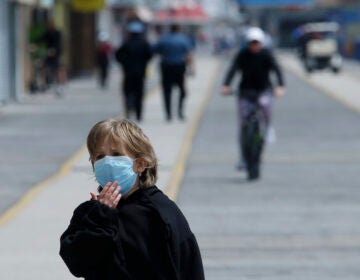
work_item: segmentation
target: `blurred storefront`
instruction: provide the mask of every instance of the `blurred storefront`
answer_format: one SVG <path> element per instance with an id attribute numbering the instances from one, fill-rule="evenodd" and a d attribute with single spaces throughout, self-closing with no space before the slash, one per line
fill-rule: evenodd
<path id="1" fill-rule="evenodd" d="M 45 55 L 43 47 L 38 43 L 46 28 L 47 20 L 53 17 L 53 12 L 54 0 L 11 0 L 7 1 L 8 5 L 8 11 L 7 15 L 9 24 L 7 30 L 9 34 L 8 46 L 9 45 L 8 57 L 10 61 L 10 71 L 11 77 L 9 95 L 7 100 L 20 100 L 30 89 L 30 85 L 33 78 L 39 69 L 40 61 L 41 57 Z M 1 20 L 4 17 L 0 16 Z M 0 14 L 3 10 L 1 8 Z"/>
<path id="2" fill-rule="evenodd" d="M 31 86 L 35 75 L 42 75 L 42 64 L 45 54 L 44 46 L 41 41 L 48 21 L 53 20 L 57 29 L 61 32 L 62 45 L 61 66 L 67 70 L 69 78 L 73 77 L 92 74 L 95 68 L 95 52 L 97 32 L 103 29 L 109 30 L 109 37 L 121 33 L 116 27 L 116 19 L 119 19 L 119 14 L 128 16 L 128 11 L 132 8 L 131 1 L 101 0 L 0 0 L 0 49 L 3 54 L 0 58 L 0 103 L 4 103 L 10 100 L 20 100 L 26 94 L 30 92 Z M 147 8 L 135 7 L 145 18 L 147 14 Z"/>
<path id="3" fill-rule="evenodd" d="M 0 103 L 4 103 L 10 98 L 12 86 L 14 85 L 14 81 L 11 77 L 11 47 L 12 47 L 10 42 L 11 34 L 10 26 L 11 22 L 11 4 L 7 1 L 0 1 L 0 50 L 1 54 L 0 59 Z"/>
<path id="4" fill-rule="evenodd" d="M 29 54 L 32 22 L 36 19 L 38 14 L 33 12 L 36 7 L 39 10 L 46 7 L 48 1 L 24 0 L 5 0 L 0 2 L 0 47 L 2 55 L 0 59 L 0 87 L 2 87 L 0 92 L 1 96 L 0 98 L 3 102 L 7 102 L 11 100 L 20 100 L 23 95 L 27 90 L 27 84 L 32 74 L 31 57 Z"/>
<path id="5" fill-rule="evenodd" d="M 72 0 L 69 12 L 69 21 L 70 23 L 69 28 L 71 31 L 69 35 L 70 61 L 71 61 L 69 69 L 71 76 L 82 76 L 91 75 L 95 67 L 96 30 L 96 14 L 102 10 L 105 6 L 105 0 Z"/>
<path id="6" fill-rule="evenodd" d="M 39 39 L 44 32 L 48 21 L 53 20 L 57 29 L 61 32 L 62 45 L 61 66 L 67 72 L 69 77 L 82 76 L 80 75 L 92 74 L 95 67 L 95 25 L 96 27 L 95 17 L 96 13 L 104 7 L 104 0 L 21 0 L 13 1 L 16 3 L 17 19 L 17 25 L 16 29 L 18 33 L 18 57 L 21 57 L 19 71 L 19 76 L 22 76 L 22 92 L 29 92 L 30 82 L 34 77 L 38 69 L 35 59 L 37 58 L 41 59 L 41 54 L 36 54 L 34 60 L 34 55 L 31 51 L 33 44 L 37 44 L 37 49 L 41 50 L 41 43 Z"/>
<path id="7" fill-rule="evenodd" d="M 340 24 L 341 28 L 339 35 L 339 40 L 340 48 L 342 53 L 345 57 L 354 58 L 360 61 L 360 5 L 353 5 L 349 7 L 343 7 L 334 9 L 329 12 L 329 19 L 336 22 Z"/>

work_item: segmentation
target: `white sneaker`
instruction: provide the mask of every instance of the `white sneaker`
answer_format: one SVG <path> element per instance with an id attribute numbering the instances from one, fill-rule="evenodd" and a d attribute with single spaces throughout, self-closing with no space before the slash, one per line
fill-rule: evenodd
<path id="1" fill-rule="evenodd" d="M 246 162 L 242 161 L 239 161 L 237 165 L 236 166 L 236 170 L 241 171 L 242 171 L 246 170 L 247 166 Z"/>
<path id="2" fill-rule="evenodd" d="M 64 91 L 63 87 L 59 86 L 58 86 L 55 91 L 57 97 L 59 98 L 63 98 L 64 96 Z"/>
<path id="3" fill-rule="evenodd" d="M 270 126 L 267 131 L 266 140 L 267 143 L 272 144 L 276 142 L 277 138 L 275 130 L 273 126 Z"/>

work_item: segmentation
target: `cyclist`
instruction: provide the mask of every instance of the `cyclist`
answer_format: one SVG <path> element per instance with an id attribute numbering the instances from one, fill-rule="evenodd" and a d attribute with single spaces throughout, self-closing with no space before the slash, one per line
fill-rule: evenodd
<path id="1" fill-rule="evenodd" d="M 271 116 L 272 96 L 282 96 L 284 93 L 284 82 L 282 73 L 278 64 L 270 50 L 264 47 L 265 35 L 263 31 L 257 27 L 250 27 L 246 34 L 246 46 L 239 51 L 236 56 L 226 76 L 222 90 L 222 95 L 229 95 L 231 91 L 230 85 L 232 80 L 237 72 L 241 72 L 242 76 L 241 80 L 239 84 L 238 105 L 239 135 L 240 153 L 240 161 L 237 167 L 239 170 L 248 169 L 248 180 L 258 179 L 260 176 L 259 166 L 254 170 L 249 170 L 247 166 L 246 159 L 244 153 L 241 133 L 248 117 L 255 104 L 260 109 L 264 117 L 265 126 L 269 127 Z M 271 83 L 270 76 L 271 72 L 275 72 L 277 77 L 278 86 L 274 88 Z"/>
<path id="2" fill-rule="evenodd" d="M 65 76 L 64 69 L 62 69 L 60 61 L 61 60 L 62 46 L 62 39 L 61 32 L 57 29 L 53 20 L 49 20 L 47 24 L 47 29 L 43 36 L 43 40 L 46 48 L 46 53 L 47 53 L 44 64 L 45 64 L 46 76 L 46 81 L 49 88 L 52 84 L 56 84 L 56 88 L 55 92 L 58 97 L 63 97 L 63 86 L 65 82 Z"/>

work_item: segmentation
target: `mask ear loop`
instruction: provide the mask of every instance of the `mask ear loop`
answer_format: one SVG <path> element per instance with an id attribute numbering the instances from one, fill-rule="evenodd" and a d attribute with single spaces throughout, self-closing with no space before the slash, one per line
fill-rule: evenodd
<path id="1" fill-rule="evenodd" d="M 141 158 L 139 156 L 138 158 L 134 158 L 133 161 L 134 162 L 139 159 Z M 150 166 L 146 166 L 145 169 L 147 169 L 152 168 Z M 139 176 L 143 173 L 142 172 L 138 174 Z"/>
<path id="2" fill-rule="evenodd" d="M 141 183 L 145 181 L 146 180 L 145 173 L 146 169 L 152 168 L 150 166 L 146 166 L 144 171 L 139 173 L 138 173 L 140 185 L 141 187 Z M 133 158 L 133 162 L 134 162 L 139 159 L 141 158 L 139 157 L 134 159 Z"/>
<path id="3" fill-rule="evenodd" d="M 133 164 L 136 160 L 140 159 L 139 156 L 138 158 L 134 158 L 133 160 Z M 140 178 L 142 174 L 142 172 L 138 173 L 136 173 L 139 177 Z"/>

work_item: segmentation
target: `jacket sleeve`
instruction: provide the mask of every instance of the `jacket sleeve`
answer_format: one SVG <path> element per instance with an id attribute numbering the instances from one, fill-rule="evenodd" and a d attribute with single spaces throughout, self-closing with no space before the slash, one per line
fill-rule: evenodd
<path id="1" fill-rule="evenodd" d="M 118 63 L 123 64 L 125 63 L 126 56 L 125 53 L 125 49 L 124 45 L 122 46 L 116 50 L 115 54 L 115 58 Z"/>
<path id="2" fill-rule="evenodd" d="M 154 51 L 150 44 L 148 43 L 147 42 L 145 47 L 146 49 L 146 60 L 147 62 L 150 61 L 154 53 Z"/>
<path id="3" fill-rule="evenodd" d="M 278 64 L 275 58 L 271 52 L 269 51 L 268 53 L 270 61 L 270 63 L 271 67 L 276 74 L 279 86 L 284 86 L 284 80 L 282 72 L 279 65 Z"/>
<path id="4" fill-rule="evenodd" d="M 180 247 L 180 280 L 203 280 L 205 279 L 202 261 L 200 252 L 195 236 L 192 234 L 190 238 L 183 242 Z"/>
<path id="5" fill-rule="evenodd" d="M 235 58 L 235 59 L 232 64 L 225 78 L 224 84 L 225 86 L 229 86 L 230 85 L 233 78 L 237 70 L 239 70 L 239 68 L 241 61 L 241 52 L 239 51 Z"/>
<path id="6" fill-rule="evenodd" d="M 55 44 L 56 54 L 57 57 L 60 57 L 62 53 L 62 35 L 60 31 L 57 31 L 57 35 Z"/>
<path id="7" fill-rule="evenodd" d="M 71 273 L 77 277 L 84 277 L 100 267 L 104 267 L 111 259 L 117 247 L 117 237 L 119 229 L 117 214 L 117 210 L 108 207 L 96 201 L 89 201 L 82 204 L 75 210 L 69 226 L 60 239 L 60 255 L 68 267 Z"/>

